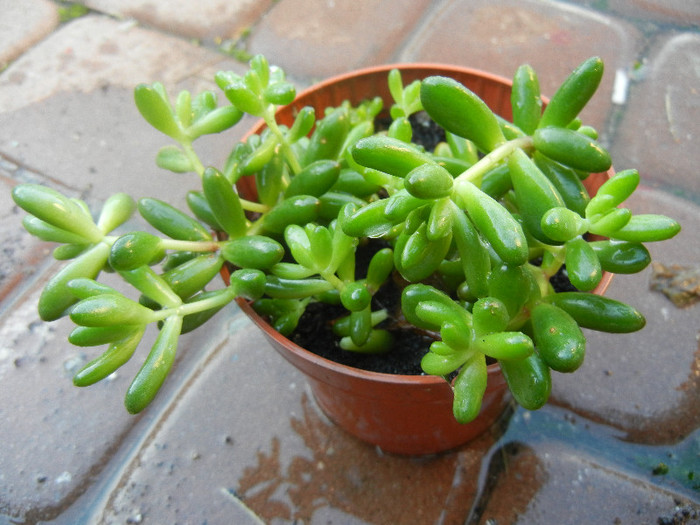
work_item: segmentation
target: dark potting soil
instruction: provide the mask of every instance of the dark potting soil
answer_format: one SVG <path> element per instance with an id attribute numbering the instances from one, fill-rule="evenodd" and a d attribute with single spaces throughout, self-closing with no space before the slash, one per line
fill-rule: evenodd
<path id="1" fill-rule="evenodd" d="M 433 151 L 437 144 L 446 140 L 445 131 L 430 118 L 426 112 L 422 111 L 409 116 L 409 120 L 411 124 L 413 133 L 412 138 L 412 142 L 421 145 L 428 151 Z"/>
<path id="2" fill-rule="evenodd" d="M 409 121 L 412 128 L 412 136 L 411 141 L 415 144 L 423 147 L 427 151 L 433 151 L 438 143 L 445 141 L 446 137 L 444 129 L 434 122 L 425 111 L 420 111 L 409 116 Z M 389 127 L 392 121 L 391 117 L 380 117 L 375 120 L 375 131 L 386 131 Z"/>
<path id="3" fill-rule="evenodd" d="M 562 266 L 557 273 L 550 278 L 550 282 L 556 292 L 564 292 L 579 291 L 571 282 L 568 276 L 565 266 Z"/>
<path id="4" fill-rule="evenodd" d="M 435 339 L 404 329 L 393 328 L 394 344 L 389 352 L 378 354 L 365 354 L 343 350 L 339 345 L 339 339 L 332 331 L 332 324 L 333 320 L 348 313 L 341 307 L 335 307 L 320 303 L 312 303 L 307 308 L 300 321 L 299 326 L 290 338 L 298 345 L 320 356 L 337 363 L 368 371 L 391 374 L 410 375 L 423 375 L 420 365 L 421 358 L 427 353 L 430 343 Z"/>
<path id="5" fill-rule="evenodd" d="M 374 296 L 372 307 L 373 311 L 386 309 L 390 317 L 376 327 L 392 332 L 394 343 L 390 351 L 379 354 L 365 354 L 343 350 L 339 345 L 339 337 L 332 332 L 333 322 L 349 313 L 341 306 L 318 302 L 309 304 L 301 318 L 297 328 L 289 338 L 300 346 L 322 357 L 341 364 L 365 370 L 383 373 L 407 375 L 419 375 L 424 374 L 419 364 L 435 338 L 408 325 L 402 320 L 400 312 L 401 285 L 390 278 Z M 382 241 L 372 241 L 368 244 L 358 247 L 356 262 L 356 272 L 359 278 L 365 277 L 370 258 L 374 253 L 386 246 Z"/>

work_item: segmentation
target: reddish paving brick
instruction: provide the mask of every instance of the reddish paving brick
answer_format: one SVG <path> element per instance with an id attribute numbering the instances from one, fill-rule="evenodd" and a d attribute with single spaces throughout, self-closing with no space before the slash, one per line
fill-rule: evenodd
<path id="1" fill-rule="evenodd" d="M 691 192 L 694 199 L 700 202 L 700 178 L 697 174 L 697 168 L 700 163 L 700 151 L 697 146 L 700 136 L 700 42 L 700 36 L 694 33 L 682 33 L 665 37 L 658 43 L 639 73 L 639 80 L 632 85 L 628 104 L 612 147 L 612 153 L 621 165 L 638 167 L 643 177 L 658 184 L 675 187 L 676 191 Z"/>
<path id="2" fill-rule="evenodd" d="M 410 34 L 421 20 L 431 3 L 427 0 L 397 0 L 390 2 L 378 2 L 371 0 L 348 2 L 321 0 L 287 0 L 278 3 L 261 21 L 248 42 L 249 52 L 265 54 L 271 62 L 281 66 L 291 75 L 317 79 L 366 66 L 392 61 L 397 49 Z"/>
<path id="3" fill-rule="evenodd" d="M 626 432 L 628 440 L 653 444 L 678 442 L 700 427 L 700 324 L 699 320 L 700 304 L 682 309 L 677 308 L 662 293 L 649 290 L 651 267 L 639 274 L 615 277 L 606 295 L 636 306 L 645 316 L 648 322 L 644 330 L 631 334 L 610 334 L 588 331 L 587 355 L 583 365 L 575 374 L 554 374 L 552 396 L 555 403 L 565 405 L 577 413 L 596 421 L 603 421 Z M 665 265 L 675 264 L 696 266 L 700 265 L 700 234 L 695 226 L 700 220 L 700 208 L 686 201 L 650 188 L 642 188 L 626 203 L 634 213 L 662 213 L 677 219 L 684 229 L 674 239 L 659 244 L 649 243 L 648 247 L 654 260 Z"/>
<path id="4" fill-rule="evenodd" d="M 542 93 L 550 97 L 559 85 L 576 66 L 590 56 L 598 55 L 604 59 L 607 72 L 597 94 L 581 115 L 584 120 L 602 131 L 608 119 L 615 70 L 619 68 L 627 69 L 635 61 L 640 45 L 639 35 L 633 26 L 567 3 L 505 0 L 479 0 L 467 3 L 456 0 L 448 0 L 433 11 L 400 54 L 400 59 L 406 61 L 432 61 L 478 68 L 510 78 L 521 63 L 530 63 L 538 73 Z"/>
<path id="5" fill-rule="evenodd" d="M 56 4 L 47 0 L 26 0 L 22 2 L 7 1 L 2 3 L 2 16 L 0 20 L 0 70 L 29 48 L 54 30 L 59 21 L 58 10 Z"/>
<path id="6" fill-rule="evenodd" d="M 35 239 L 22 228 L 22 214 L 12 200 L 11 192 L 16 183 L 12 178 L 21 168 L 0 157 L 0 239 L 2 239 L 2 258 L 0 258 L 0 301 L 9 303 L 27 281 L 38 269 L 47 255 L 49 249 L 45 244 Z"/>
<path id="7" fill-rule="evenodd" d="M 154 160 L 158 149 L 172 141 L 149 126 L 138 113 L 133 101 L 133 88 L 140 82 L 162 81 L 174 95 L 179 88 L 198 89 L 216 89 L 211 75 L 206 83 L 199 73 L 215 65 L 230 66 L 231 62 L 222 62 L 221 55 L 170 37 L 129 24 L 94 15 L 79 19 L 63 27 L 14 63 L 0 75 L 0 106 L 6 109 L 0 116 L 0 152 L 44 175 L 100 200 L 117 191 L 125 191 L 136 198 L 158 194 L 182 205 L 185 193 L 197 181 L 188 175 L 176 175 L 157 168 Z M 246 129 L 244 122 L 234 136 L 203 137 L 195 146 L 206 164 L 220 164 L 226 157 L 232 141 Z M 162 187 L 170 188 L 164 195 Z"/>
<path id="8" fill-rule="evenodd" d="M 121 17 L 133 18 L 145 24 L 168 32 L 186 37 L 210 40 L 237 38 L 258 20 L 260 16 L 274 4 L 274 0 L 200 0 L 193 2 L 186 0 L 178 0 L 166 2 L 144 2 L 140 0 L 82 0 L 84 4 L 95 10 Z"/>
<path id="9" fill-rule="evenodd" d="M 63 92 L 89 93 L 97 90 L 120 86 L 131 89 L 141 82 L 160 81 L 169 86 L 196 73 L 208 65 L 221 59 L 220 55 L 182 40 L 142 28 L 130 21 L 119 21 L 103 16 L 90 15 L 83 17 L 61 27 L 48 38 L 25 54 L 0 75 L 0 106 L 6 112 L 11 112 Z"/>

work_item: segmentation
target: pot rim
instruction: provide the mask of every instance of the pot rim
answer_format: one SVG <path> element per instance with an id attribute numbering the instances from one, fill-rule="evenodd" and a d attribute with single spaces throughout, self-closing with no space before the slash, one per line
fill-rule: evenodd
<path id="1" fill-rule="evenodd" d="M 357 77 L 386 72 L 387 73 L 393 69 L 406 70 L 439 70 L 448 74 L 452 72 L 460 74 L 470 74 L 501 83 L 512 87 L 512 80 L 504 76 L 493 73 L 477 68 L 452 64 L 435 62 L 397 62 L 364 67 L 342 73 L 326 78 L 303 89 L 295 97 L 295 101 L 308 93 L 324 89 L 331 85 Z M 548 102 L 548 97 L 542 97 L 544 102 Z"/>

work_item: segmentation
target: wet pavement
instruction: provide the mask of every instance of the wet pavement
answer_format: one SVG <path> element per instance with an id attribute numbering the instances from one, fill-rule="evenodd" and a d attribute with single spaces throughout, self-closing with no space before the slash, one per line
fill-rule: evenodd
<path id="1" fill-rule="evenodd" d="M 152 406 L 138 418 L 125 413 L 121 398 L 139 363 L 137 358 L 105 382 L 83 390 L 72 387 L 71 375 L 88 357 L 66 342 L 69 322 L 41 323 L 35 310 L 38 293 L 55 266 L 50 247 L 21 231 L 22 214 L 10 201 L 10 189 L 20 182 L 41 182 L 96 204 L 115 191 L 127 191 L 135 197 L 164 195 L 174 204 L 182 203 L 189 184 L 184 178 L 157 170 L 153 158 L 164 139 L 140 119 L 131 93 L 136 83 L 162 81 L 171 91 L 214 89 L 213 74 L 220 69 L 244 70 L 240 57 L 263 52 L 301 87 L 345 70 L 381 63 L 430 61 L 472 66 L 510 77 L 519 63 L 530 62 L 538 72 L 544 94 L 549 94 L 577 63 L 594 54 L 604 57 L 607 73 L 600 91 L 583 119 L 597 127 L 618 168 L 638 167 L 645 185 L 628 204 L 636 213 L 661 212 L 680 220 L 684 231 L 673 240 L 650 248 L 659 264 L 700 266 L 700 147 L 700 4 L 693 0 L 613 0 L 576 3 L 526 0 L 395 0 L 257 0 L 87 0 L 83 16 L 61 21 L 66 4 L 45 0 L 0 0 L 0 444 L 0 523 L 254 524 L 259 523 L 361 524 L 666 524 L 700 523 L 700 304 L 680 308 L 650 286 L 651 268 L 636 276 L 615 279 L 607 295 L 635 304 L 649 320 L 643 332 L 619 336 L 590 333 L 586 363 L 574 376 L 555 375 L 552 401 L 541 411 L 510 410 L 493 430 L 456 451 L 423 458 L 394 457 L 354 439 L 328 421 L 315 404 L 302 376 L 274 353 L 251 322 L 233 305 L 181 342 L 177 367 Z M 217 165 L 247 126 L 241 125 L 232 135 L 207 139 L 200 156 Z"/>

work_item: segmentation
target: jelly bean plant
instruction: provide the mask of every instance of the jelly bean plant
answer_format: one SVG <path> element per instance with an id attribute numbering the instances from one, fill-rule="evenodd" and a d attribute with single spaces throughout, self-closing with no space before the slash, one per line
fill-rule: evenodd
<path id="1" fill-rule="evenodd" d="M 551 389 L 551 372 L 574 372 L 583 362 L 586 345 L 582 327 L 614 333 L 640 330 L 646 322 L 636 308 L 591 292 L 605 271 L 622 274 L 640 272 L 651 260 L 643 243 L 671 238 L 681 229 L 676 221 L 661 215 L 634 214 L 622 205 L 640 183 L 637 170 L 618 171 L 591 197 L 582 182 L 589 174 L 608 171 L 612 158 L 597 141 L 596 131 L 580 122 L 579 113 L 598 87 L 604 70 L 600 58 L 590 58 L 576 68 L 544 106 L 535 72 L 525 64 L 515 72 L 512 88 L 512 122 L 495 115 L 477 95 L 450 77 L 433 76 L 404 85 L 399 69 L 391 72 L 387 80 L 393 100 L 385 126 L 379 127 L 382 99 L 370 99 L 356 106 L 345 103 L 317 115 L 311 107 L 302 108 L 288 127 L 276 122 L 276 109 L 295 100 L 296 92 L 281 70 L 256 55 L 244 76 L 222 70 L 214 77 L 227 102 L 221 105 L 212 90 L 193 95 L 184 90 L 172 101 L 161 84 L 137 86 L 135 103 L 145 120 L 175 142 L 157 152 L 157 165 L 175 173 L 194 172 L 202 186 L 187 194 L 187 213 L 153 197 L 135 201 L 122 192 L 109 198 L 95 219 L 84 203 L 42 185 L 22 184 L 13 189 L 13 200 L 28 213 L 22 224 L 41 240 L 57 242 L 54 258 L 69 261 L 45 286 L 37 309 L 46 322 L 68 315 L 76 325 L 68 341 L 82 347 L 107 345 L 107 349 L 75 374 L 74 385 L 88 386 L 112 374 L 133 356 L 149 324 L 160 331 L 126 393 L 126 409 L 135 414 L 149 405 L 170 371 L 180 335 L 199 327 L 235 298 L 243 297 L 283 335 L 293 333 L 309 303 L 324 302 L 342 306 L 344 313 L 333 321 L 339 352 L 390 353 L 393 336 L 386 326 L 390 322 L 432 337 L 420 364 L 425 373 L 444 377 L 452 383 L 455 419 L 466 423 L 477 416 L 486 387 L 488 363 L 498 361 L 515 400 L 530 410 L 545 404 Z M 192 146 L 199 137 L 232 128 L 245 113 L 264 120 L 264 130 L 235 145 L 223 167 L 205 167 Z M 428 115 L 442 135 L 431 148 L 415 143 L 411 119 L 418 114 Z M 373 299 L 389 280 L 399 286 L 400 312 L 388 311 Z M 104 271 L 116 274 L 135 290 L 134 299 L 95 279 Z M 151 226 L 140 231 L 122 231 L 135 211 Z M 361 273 L 355 254 L 369 244 L 376 247 Z M 254 179 L 256 196 L 237 191 L 241 178 Z M 556 290 L 550 278 L 564 273 L 571 285 Z M 216 284 L 223 266 L 229 270 L 230 284 Z"/>

